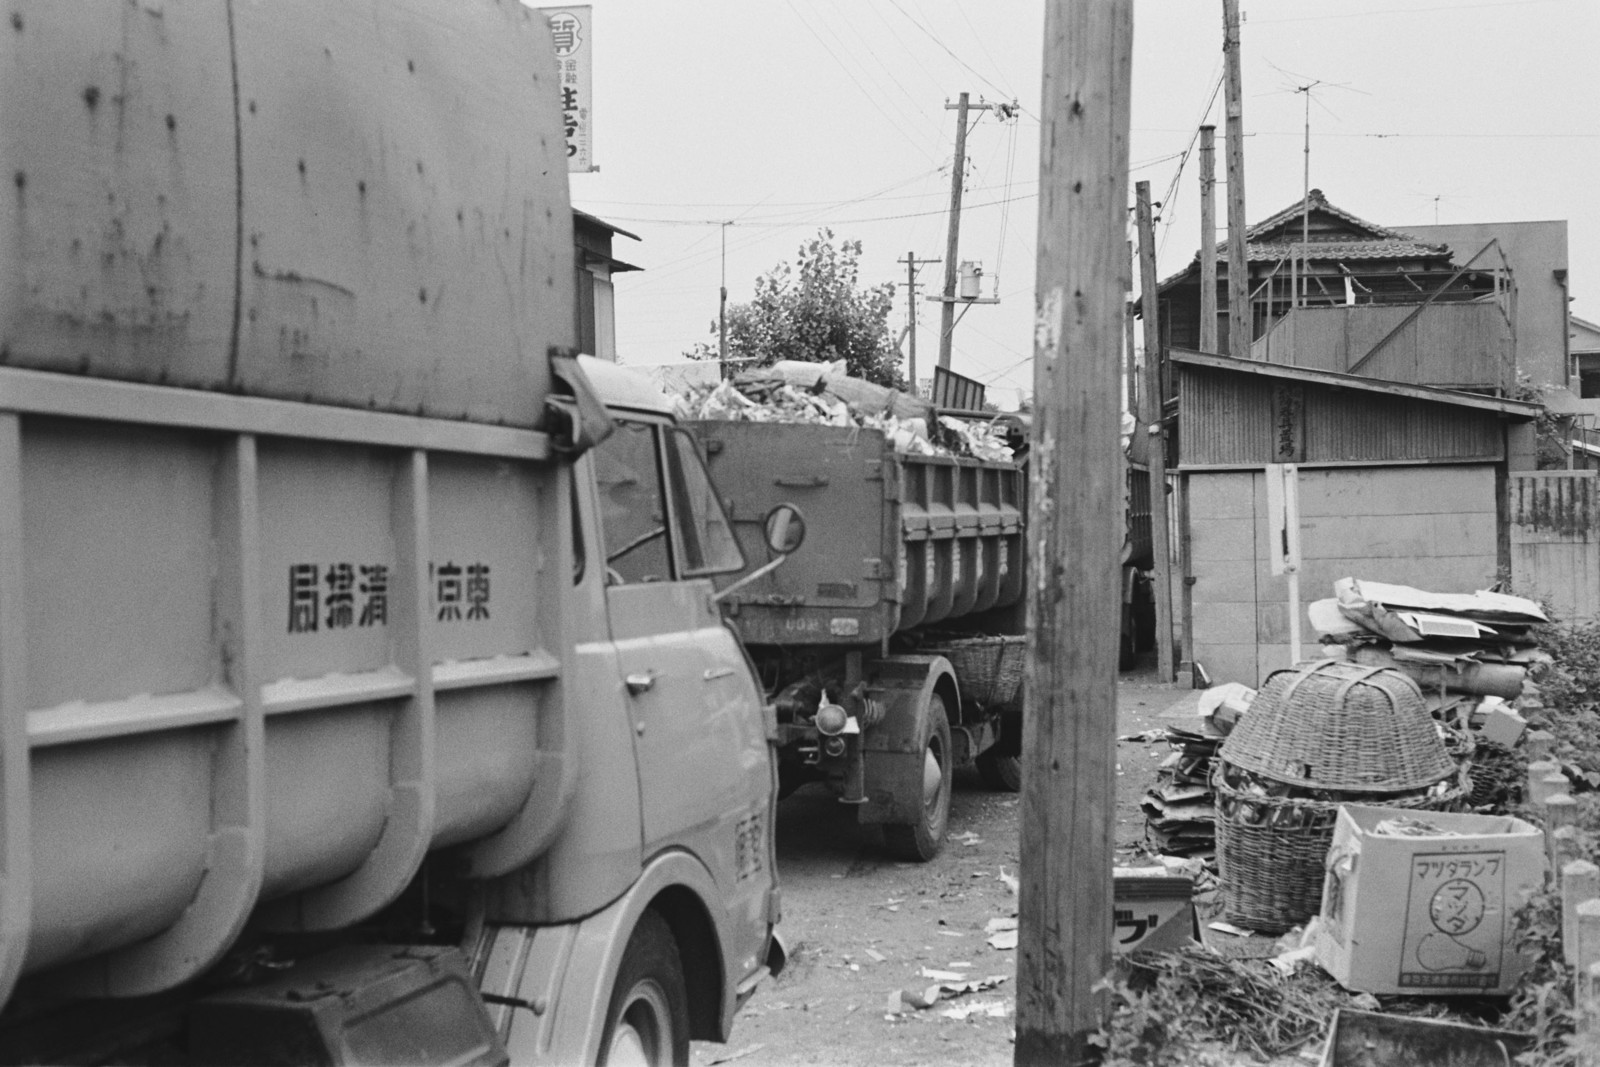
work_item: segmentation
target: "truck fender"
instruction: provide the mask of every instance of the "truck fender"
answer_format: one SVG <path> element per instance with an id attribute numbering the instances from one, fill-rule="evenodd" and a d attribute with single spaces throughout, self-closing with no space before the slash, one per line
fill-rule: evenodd
<path id="1" fill-rule="evenodd" d="M 880 721 L 866 732 L 863 740 L 866 801 L 857 812 L 861 824 L 905 824 L 914 821 L 918 813 L 896 800 L 922 796 L 923 753 L 918 741 L 918 727 L 921 710 L 931 699 L 936 690 L 942 690 L 950 707 L 960 716 L 959 690 L 954 670 L 945 657 L 924 655 L 895 655 L 875 661 L 869 674 L 875 676 L 867 687 L 868 696 L 879 703 L 883 713 Z"/>
<path id="2" fill-rule="evenodd" d="M 492 926 L 483 933 L 478 950 L 481 988 L 515 1064 L 596 1063 L 612 991 L 628 941 L 642 913 L 654 905 L 666 918 L 678 941 L 690 997 L 691 1037 L 725 1042 L 731 1029 L 741 975 L 730 979 L 725 947 L 733 943 L 727 917 L 709 903 L 721 897 L 710 872 L 696 857 L 679 849 L 655 856 L 631 888 L 606 908 L 575 923 L 540 927 Z"/>

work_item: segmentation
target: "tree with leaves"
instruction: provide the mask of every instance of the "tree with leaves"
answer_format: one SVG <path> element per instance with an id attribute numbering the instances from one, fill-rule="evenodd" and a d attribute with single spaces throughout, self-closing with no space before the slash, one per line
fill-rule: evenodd
<path id="1" fill-rule="evenodd" d="M 899 369 L 899 354 L 887 326 L 895 292 L 893 282 L 863 289 L 859 282 L 861 241 L 836 242 L 832 230 L 822 229 L 815 238 L 800 246 L 797 264 L 782 263 L 756 280 L 754 297 L 749 303 L 729 305 L 726 311 L 728 357 L 741 367 L 766 366 L 780 360 L 827 362 L 843 359 L 849 375 L 892 388 L 905 389 L 905 380 Z M 698 343 L 685 355 L 694 359 L 718 359 L 716 341 Z M 710 328 L 714 338 L 719 327 L 714 321 Z"/>

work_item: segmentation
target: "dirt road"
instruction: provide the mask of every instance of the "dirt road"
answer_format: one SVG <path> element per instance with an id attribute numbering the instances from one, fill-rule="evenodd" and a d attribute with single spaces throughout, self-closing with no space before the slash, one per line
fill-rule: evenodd
<path id="1" fill-rule="evenodd" d="M 728 1045 L 695 1044 L 693 1064 L 777 1065 L 1010 1065 L 1014 1021 L 1016 954 L 987 944 L 986 923 L 1015 914 L 1016 896 L 1003 876 L 1015 877 L 1018 867 L 1018 797 L 984 791 L 975 775 L 961 775 L 956 782 L 948 843 L 935 862 L 916 865 L 897 862 L 862 841 L 851 811 L 820 786 L 807 787 L 780 805 L 778 831 L 779 866 L 784 896 L 784 935 L 792 956 L 784 975 L 764 985 L 739 1015 Z M 1144 822 L 1137 803 L 1168 749 L 1162 744 L 1119 742 L 1118 862 L 1128 862 L 1142 839 Z M 1135 734 L 1159 725 L 1159 714 L 1184 698 L 1186 692 L 1155 684 L 1147 673 L 1122 675 L 1118 693 L 1119 735 Z M 889 1013 L 890 995 L 924 989 L 937 981 L 920 974 L 923 968 L 982 979 L 1003 978 L 995 987 L 941 1002 L 930 1008 Z M 954 1009 L 971 1011 L 963 1019 L 944 1014 Z"/>

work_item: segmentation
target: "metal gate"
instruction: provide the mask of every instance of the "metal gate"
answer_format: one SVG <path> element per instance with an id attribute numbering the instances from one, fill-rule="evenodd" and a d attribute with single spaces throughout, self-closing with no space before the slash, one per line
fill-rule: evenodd
<path id="1" fill-rule="evenodd" d="M 1517 594 L 1544 601 L 1558 619 L 1567 621 L 1590 620 L 1600 617 L 1600 481 L 1600 471 L 1552 471 L 1532 473 L 1512 473 L 1508 479 L 1507 519 L 1510 537 L 1512 580 Z"/>

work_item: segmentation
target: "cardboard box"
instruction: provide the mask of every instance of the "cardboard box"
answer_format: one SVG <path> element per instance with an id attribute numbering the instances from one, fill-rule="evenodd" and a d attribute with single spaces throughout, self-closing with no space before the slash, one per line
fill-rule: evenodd
<path id="1" fill-rule="evenodd" d="M 1340 810 L 1328 856 L 1316 960 L 1348 990 L 1378 994 L 1492 994 L 1508 992 L 1528 963 L 1513 945 L 1513 915 L 1543 883 L 1545 866 L 1542 831 L 1514 817 L 1447 813 L 1346 804 Z M 1454 836 L 1409 836 L 1375 833 L 1380 824 L 1395 819 L 1425 822 Z"/>
<path id="2" fill-rule="evenodd" d="M 1195 937 L 1195 918 L 1192 900 L 1194 882 L 1192 877 L 1168 874 L 1159 868 L 1148 874 L 1135 869 L 1122 868 L 1114 872 L 1114 915 L 1113 950 L 1118 954 L 1136 951 L 1170 951 L 1193 942 Z"/>
<path id="3" fill-rule="evenodd" d="M 1501 700 L 1490 703 L 1491 698 L 1486 698 L 1482 721 L 1477 727 L 1481 736 L 1486 739 L 1508 748 L 1514 747 L 1521 738 L 1527 727 L 1526 720 L 1510 705 Z"/>

